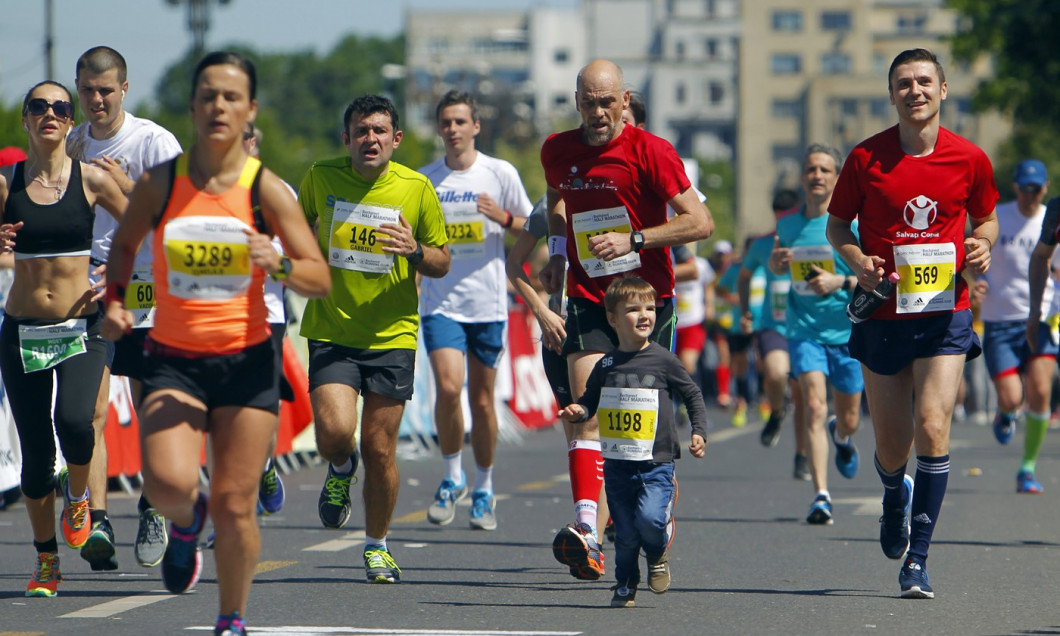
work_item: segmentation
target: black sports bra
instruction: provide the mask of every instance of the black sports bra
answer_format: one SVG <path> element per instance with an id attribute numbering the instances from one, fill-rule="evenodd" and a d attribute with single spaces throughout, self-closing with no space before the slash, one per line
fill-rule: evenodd
<path id="1" fill-rule="evenodd" d="M 86 256 L 90 254 L 92 243 L 95 212 L 85 196 L 82 183 L 80 162 L 75 160 L 72 165 L 68 187 L 60 200 L 54 204 L 42 205 L 31 200 L 26 191 L 24 174 L 25 162 L 16 164 L 10 190 L 2 217 L 3 223 L 25 223 L 15 238 L 16 245 L 14 251 L 16 260 L 20 259 L 59 256 Z"/>

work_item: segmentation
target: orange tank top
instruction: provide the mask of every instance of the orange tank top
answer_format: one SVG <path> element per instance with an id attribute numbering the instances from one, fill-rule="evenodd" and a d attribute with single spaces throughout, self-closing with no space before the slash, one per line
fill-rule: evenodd
<path id="1" fill-rule="evenodd" d="M 188 156 L 183 154 L 174 159 L 174 179 L 166 205 L 153 234 L 153 270 L 157 311 L 150 337 L 158 343 L 192 352 L 233 353 L 259 343 L 269 337 L 266 308 L 263 297 L 264 269 L 251 265 L 244 229 L 255 227 L 254 202 L 261 163 L 258 159 L 248 157 L 237 183 L 223 193 L 215 195 L 196 189 L 188 175 Z"/>

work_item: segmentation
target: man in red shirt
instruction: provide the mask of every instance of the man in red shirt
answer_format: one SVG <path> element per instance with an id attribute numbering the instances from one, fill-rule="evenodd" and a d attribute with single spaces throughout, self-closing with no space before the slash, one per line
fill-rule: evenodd
<path id="1" fill-rule="evenodd" d="M 925 563 L 932 534 L 937 522 L 948 480 L 950 422 L 965 360 L 978 356 L 982 349 L 974 332 L 963 270 L 981 276 L 990 266 L 990 252 L 999 230 L 995 209 L 998 196 L 990 162 L 980 148 L 940 126 L 939 109 L 948 92 L 944 72 L 935 55 L 921 48 L 902 52 L 893 60 L 888 77 L 889 94 L 900 123 L 860 143 L 849 155 L 832 196 L 827 236 L 853 270 L 863 290 L 870 290 L 896 270 L 901 278 L 895 294 L 866 321 L 853 325 L 850 340 L 851 356 L 861 361 L 876 441 L 875 465 L 885 489 L 880 531 L 881 548 L 890 559 L 906 558 L 898 578 L 903 598 L 934 598 Z M 917 454 L 915 487 L 904 471 L 915 441 Z M 965 239 L 965 220 L 971 220 L 973 234 Z M 860 242 L 849 226 L 858 218 Z"/>
<path id="2" fill-rule="evenodd" d="M 542 147 L 541 158 L 547 181 L 550 262 L 539 275 L 549 293 L 561 289 L 565 263 L 569 260 L 567 275 L 568 312 L 563 352 L 568 362 L 572 399 L 582 396 L 589 373 L 603 354 L 617 346 L 617 336 L 608 323 L 603 304 L 605 289 L 617 276 L 633 274 L 654 286 L 659 302 L 653 340 L 672 350 L 675 326 L 673 300 L 674 279 L 668 247 L 707 238 L 713 232 L 713 220 L 687 178 L 679 156 L 668 142 L 622 121 L 622 112 L 629 106 L 629 91 L 624 88 L 621 68 L 607 60 L 595 60 L 578 72 L 575 100 L 583 122 L 580 128 L 552 135 Z M 602 481 L 602 462 L 596 418 L 568 429 L 570 471 L 577 521 L 562 529 L 553 543 L 554 554 L 578 578 L 596 580 L 603 574 L 603 558 L 597 539 L 597 510 Z M 675 210 L 674 218 L 667 219 L 666 204 Z"/>

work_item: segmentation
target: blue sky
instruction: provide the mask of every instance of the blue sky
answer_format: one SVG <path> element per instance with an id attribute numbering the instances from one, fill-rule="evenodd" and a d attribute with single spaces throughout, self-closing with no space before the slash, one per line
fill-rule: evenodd
<path id="1" fill-rule="evenodd" d="M 573 6 L 578 0 L 320 0 L 231 0 L 226 6 L 213 3 L 207 50 L 233 43 L 249 44 L 259 51 L 329 50 L 345 34 L 393 36 L 402 30 L 406 12 L 418 9 L 523 9 L 535 6 Z M 78 56 L 90 47 L 107 44 L 122 53 L 129 65 L 129 103 L 132 107 L 150 96 L 161 73 L 190 46 L 191 36 L 186 27 L 186 6 L 172 7 L 164 0 L 53 0 L 55 79 L 73 88 L 74 67 Z M 19 101 L 30 86 L 47 78 L 44 50 L 45 4 L 42 0 L 4 1 L 0 23 L 0 102 L 7 104 Z"/>

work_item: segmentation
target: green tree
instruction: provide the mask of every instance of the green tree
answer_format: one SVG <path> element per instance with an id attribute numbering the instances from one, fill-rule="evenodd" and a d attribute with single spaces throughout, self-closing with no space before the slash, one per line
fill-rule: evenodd
<path id="1" fill-rule="evenodd" d="M 1056 54 L 1053 38 L 1060 30 L 1060 13 L 1054 0 L 949 0 L 949 6 L 959 11 L 964 18 L 960 32 L 952 38 L 953 55 L 960 62 L 971 63 L 985 54 L 991 54 L 995 72 L 991 78 L 981 82 L 973 99 L 973 108 L 979 112 L 995 109 L 1013 118 L 1013 135 L 994 158 L 995 174 L 1003 197 L 1012 198 L 1010 183 L 1014 165 L 1026 157 L 1040 158 L 1054 176 L 1060 175 L 1060 134 L 1055 126 L 1060 119 L 1060 58 Z"/>

